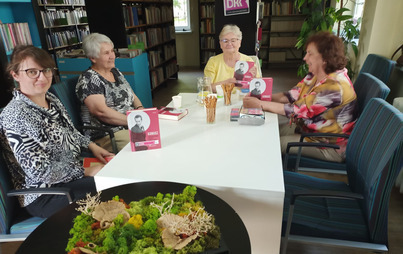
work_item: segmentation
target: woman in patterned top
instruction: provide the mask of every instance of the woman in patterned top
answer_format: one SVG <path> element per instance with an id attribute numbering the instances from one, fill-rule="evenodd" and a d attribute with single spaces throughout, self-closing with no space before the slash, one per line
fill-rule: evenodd
<path id="1" fill-rule="evenodd" d="M 83 48 L 88 58 L 91 60 L 92 66 L 83 73 L 79 78 L 76 88 L 76 92 L 81 104 L 81 117 L 84 125 L 89 125 L 109 128 L 113 130 L 117 146 L 119 151 L 130 142 L 129 133 L 127 129 L 127 121 L 126 112 L 130 110 L 143 108 L 142 104 L 123 75 L 115 66 L 115 59 L 114 44 L 107 36 L 97 33 L 93 33 L 85 37 L 83 44 Z M 85 134 L 102 147 L 112 152 L 112 145 L 109 138 L 106 133 L 101 131 L 87 130 Z"/>
<path id="2" fill-rule="evenodd" d="M 51 85 L 55 64 L 51 56 L 44 50 L 30 45 L 26 46 L 17 46 L 14 50 L 7 70 L 18 84 L 18 88 L 13 91 L 13 98 L 0 114 L 0 144 L 11 174 L 15 189 L 23 189 L 49 187 L 64 187 L 72 189 L 73 200 L 84 198 L 87 193 L 96 191 L 93 177 L 104 165 L 96 166 L 84 169 L 78 158 L 82 148 L 89 148 L 97 158 L 106 163 L 104 157 L 114 155 L 92 142 L 75 129 L 66 110 L 58 99 L 48 91 Z M 21 196 L 19 200 L 22 207 L 26 207 L 27 211 L 34 216 L 47 217 L 68 204 L 67 198 L 59 195 L 46 195 L 30 194 Z"/>
<path id="3" fill-rule="evenodd" d="M 309 67 L 309 74 L 293 88 L 287 92 L 272 95 L 272 101 L 262 101 L 250 96 L 244 97 L 244 107 L 255 107 L 262 108 L 266 111 L 284 115 L 290 119 L 290 123 L 295 123 L 291 129 L 288 125 L 280 126 L 280 136 L 282 153 L 285 152 L 288 142 L 299 142 L 301 131 L 311 133 L 316 132 L 327 133 L 350 134 L 354 126 L 356 119 L 355 109 L 356 105 L 356 95 L 354 89 L 345 69 L 346 61 L 344 53 L 344 45 L 340 38 L 328 32 L 319 32 L 309 37 L 307 43 L 306 53 L 304 60 Z M 336 144 L 340 146 L 340 149 L 325 148 L 312 148 L 304 147 L 302 150 L 302 155 L 319 159 L 338 162 L 344 161 L 347 139 L 341 138 L 305 138 L 309 142 L 320 142 Z M 291 149 L 291 153 L 297 153 L 297 148 Z"/>

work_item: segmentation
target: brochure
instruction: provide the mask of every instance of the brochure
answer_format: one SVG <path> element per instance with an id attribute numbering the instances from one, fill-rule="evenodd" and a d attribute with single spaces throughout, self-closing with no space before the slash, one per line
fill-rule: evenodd
<path id="1" fill-rule="evenodd" d="M 159 124 L 158 112 L 157 108 L 150 108 L 146 109 L 132 110 L 127 112 L 128 127 L 130 136 L 131 151 L 139 151 L 162 148 L 161 147 L 160 133 Z"/>
<path id="2" fill-rule="evenodd" d="M 250 95 L 264 101 L 271 101 L 272 93 L 273 79 L 271 78 L 255 78 L 250 81 L 249 87 L 250 91 Z"/>

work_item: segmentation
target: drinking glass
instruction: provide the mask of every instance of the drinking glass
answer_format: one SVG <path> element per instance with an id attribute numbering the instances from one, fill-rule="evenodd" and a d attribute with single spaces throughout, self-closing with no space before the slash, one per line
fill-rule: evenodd
<path id="1" fill-rule="evenodd" d="M 211 82 L 211 78 L 209 77 L 198 77 L 197 80 L 197 86 L 198 90 L 197 97 L 197 102 L 201 105 L 205 104 L 204 103 L 204 99 L 207 98 L 205 97 L 212 93 Z"/>

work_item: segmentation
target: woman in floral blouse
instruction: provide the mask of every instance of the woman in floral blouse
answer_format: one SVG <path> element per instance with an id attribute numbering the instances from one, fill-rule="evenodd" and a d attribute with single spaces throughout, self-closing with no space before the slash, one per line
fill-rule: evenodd
<path id="1" fill-rule="evenodd" d="M 346 61 L 344 53 L 344 45 L 340 38 L 328 32 L 318 32 L 310 37 L 307 42 L 306 54 L 304 60 L 308 65 L 310 73 L 290 91 L 282 93 L 274 94 L 271 101 L 262 101 L 250 96 L 244 97 L 244 107 L 256 107 L 288 117 L 292 126 L 280 126 L 280 136 L 282 153 L 284 153 L 289 142 L 299 142 L 301 131 L 311 133 L 318 132 L 327 133 L 350 134 L 354 126 L 356 119 L 355 109 L 356 105 L 356 95 L 354 89 L 345 69 Z M 324 148 L 312 148 L 304 147 L 302 150 L 302 155 L 319 159 L 338 162 L 344 161 L 347 139 L 341 138 L 316 138 L 304 139 L 309 142 L 322 142 L 340 145 L 340 149 Z M 297 153 L 297 148 L 290 150 L 291 153 Z"/>
<path id="2" fill-rule="evenodd" d="M 0 114 L 0 144 L 11 174 L 15 189 L 22 189 L 52 187 L 65 187 L 71 189 L 73 200 L 84 198 L 87 193 L 96 191 L 93 177 L 103 166 L 95 166 L 84 169 L 78 158 L 82 148 L 89 148 L 97 158 L 106 163 L 104 157 L 114 155 L 92 142 L 75 129 L 66 110 L 58 99 L 48 91 L 51 85 L 55 64 L 51 56 L 44 50 L 30 45 L 26 46 L 18 46 L 14 49 L 8 69 L 10 74 L 19 85 L 13 92 L 13 98 Z M 21 196 L 19 200 L 22 207 L 26 207 L 27 211 L 33 216 L 48 217 L 61 208 L 69 204 L 66 196 L 29 194 Z"/>

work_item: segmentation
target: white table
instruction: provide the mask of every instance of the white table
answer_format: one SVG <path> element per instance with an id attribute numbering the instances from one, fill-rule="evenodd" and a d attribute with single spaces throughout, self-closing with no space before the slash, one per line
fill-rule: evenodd
<path id="1" fill-rule="evenodd" d="M 279 253 L 281 237 L 281 227 L 284 193 L 281 154 L 280 148 L 277 115 L 266 112 L 266 120 L 264 125 L 258 126 L 250 126 L 240 125 L 236 122 L 230 122 L 229 117 L 231 108 L 241 106 L 241 101 L 233 94 L 233 106 L 224 106 L 222 98 L 217 102 L 216 123 L 207 125 L 204 108 L 196 103 L 196 94 L 182 93 L 182 107 L 189 109 L 189 114 L 179 121 L 160 120 L 160 128 L 162 149 L 131 152 L 129 144 L 111 160 L 95 177 L 97 189 L 101 190 L 122 184 L 145 181 L 168 181 L 196 185 L 211 192 L 224 200 L 238 212 L 246 227 L 250 237 L 253 254 Z"/>

